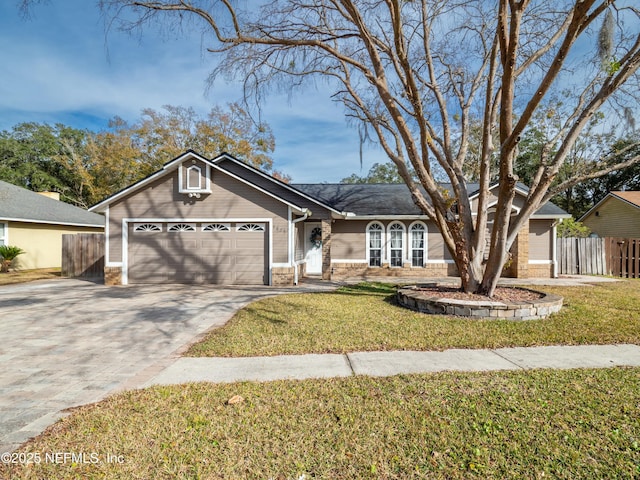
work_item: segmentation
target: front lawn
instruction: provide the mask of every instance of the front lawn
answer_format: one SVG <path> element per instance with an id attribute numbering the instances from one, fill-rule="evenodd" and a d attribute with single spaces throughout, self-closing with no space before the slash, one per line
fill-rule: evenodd
<path id="1" fill-rule="evenodd" d="M 120 394 L 98 404 L 82 407 L 16 453 L 27 459 L 41 459 L 28 465 L 0 466 L 0 478 L 14 479 L 205 479 L 359 479 L 366 478 L 515 479 L 554 478 L 567 479 L 638 478 L 640 474 L 640 368 L 556 371 L 550 370 L 480 373 L 447 373 L 379 378 L 361 377 L 327 380 L 287 381 L 222 385 L 198 384 L 154 388 Z M 244 397 L 244 402 L 226 404 L 235 394 Z"/>
<path id="2" fill-rule="evenodd" d="M 543 291 L 564 296 L 564 306 L 561 312 L 547 319 L 521 322 L 488 320 L 482 321 L 443 316 L 431 316 L 413 312 L 393 304 L 395 289 L 392 285 L 366 283 L 342 288 L 332 293 L 300 294 L 283 295 L 253 303 L 240 311 L 225 327 L 213 331 L 201 342 L 193 346 L 186 355 L 195 356 L 244 356 L 389 350 L 441 350 L 449 348 L 496 348 L 513 346 L 599 344 L 627 343 L 640 344 L 640 280 L 628 280 L 619 282 L 577 287 L 538 287 Z"/>
<path id="3" fill-rule="evenodd" d="M 0 273 L 0 286 L 20 283 L 24 283 L 39 280 L 60 279 L 60 268 L 50 268 L 48 269 L 20 270 L 12 270 L 7 273 Z"/>

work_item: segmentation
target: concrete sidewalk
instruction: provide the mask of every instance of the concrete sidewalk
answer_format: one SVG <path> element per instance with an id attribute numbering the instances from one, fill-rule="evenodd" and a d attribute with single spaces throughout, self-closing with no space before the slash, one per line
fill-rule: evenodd
<path id="1" fill-rule="evenodd" d="M 344 354 L 318 354 L 233 358 L 180 358 L 142 386 L 163 385 L 202 381 L 220 383 L 243 381 L 270 381 L 274 380 L 343 377 L 355 375 L 384 376 L 404 374 L 429 373 L 443 371 L 486 371 L 548 368 L 561 369 L 584 368 L 602 368 L 622 366 L 640 366 L 640 346 L 631 344 L 608 345 L 522 347 L 478 350 L 456 349 L 441 351 L 403 351 L 359 352 Z"/>

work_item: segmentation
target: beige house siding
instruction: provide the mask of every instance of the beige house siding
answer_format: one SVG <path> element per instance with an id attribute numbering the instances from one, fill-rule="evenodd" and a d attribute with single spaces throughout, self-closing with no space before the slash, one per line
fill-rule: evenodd
<path id="1" fill-rule="evenodd" d="M 192 218 L 211 219 L 221 219 L 230 218 L 241 219 L 272 218 L 273 240 L 273 263 L 288 263 L 288 209 L 287 205 L 223 173 L 212 169 L 211 194 L 202 194 L 200 198 L 190 198 L 185 194 L 179 192 L 177 170 L 170 175 L 166 175 L 110 206 L 109 213 L 109 256 L 108 260 L 110 264 L 122 261 L 122 218 L 171 219 L 188 219 Z"/>
<path id="2" fill-rule="evenodd" d="M 553 255 L 552 244 L 553 229 L 552 228 L 553 220 L 530 220 L 529 225 L 529 260 L 537 261 L 550 261 Z"/>
<path id="3" fill-rule="evenodd" d="M 305 254 L 305 247 L 304 226 L 304 222 L 299 222 L 295 224 L 295 243 L 294 247 L 295 251 L 294 260 L 298 262 L 304 260 Z"/>
<path id="4" fill-rule="evenodd" d="M 344 260 L 365 261 L 367 257 L 366 232 L 367 226 L 375 220 L 337 220 L 332 226 L 332 258 L 338 260 Z M 436 261 L 450 260 L 451 258 L 437 227 L 431 220 L 421 220 L 427 226 L 427 260 Z M 405 259 L 410 256 L 409 247 L 410 238 L 408 235 L 409 227 L 416 220 L 409 220 L 397 221 L 386 220 L 377 222 L 383 224 L 385 244 L 388 240 L 388 226 L 392 223 L 400 223 L 404 225 L 405 231 Z"/>
<path id="5" fill-rule="evenodd" d="M 443 238 L 436 224 L 431 221 L 426 222 L 428 233 L 428 251 L 427 256 L 428 260 L 436 261 L 439 260 L 453 260 L 446 246 Z"/>
<path id="6" fill-rule="evenodd" d="M 331 254 L 333 259 L 344 260 L 344 259 L 366 261 L 366 230 L 367 226 L 370 222 L 365 220 L 343 221 L 338 220 L 332 226 L 332 239 Z"/>
<path id="7" fill-rule="evenodd" d="M 589 228 L 600 237 L 611 237 L 640 238 L 640 209 L 626 202 L 614 197 L 610 196 L 599 206 L 588 214 L 582 221 Z"/>
<path id="8" fill-rule="evenodd" d="M 62 255 L 62 234 L 89 233 L 102 233 L 104 228 L 88 227 L 62 226 L 57 225 L 9 221 L 3 223 L 8 224 L 6 244 L 17 246 L 23 249 L 26 253 L 17 257 L 12 266 L 19 269 L 60 268 Z"/>
<path id="9" fill-rule="evenodd" d="M 293 192 L 283 185 L 274 184 L 273 179 L 259 173 L 244 165 L 239 164 L 228 159 L 219 164 L 226 170 L 249 181 L 252 184 L 271 192 L 283 200 L 288 201 L 301 208 L 307 208 L 312 212 L 311 221 L 318 221 L 331 218 L 331 211 L 321 206 L 316 202 L 307 198 L 300 194 Z"/>

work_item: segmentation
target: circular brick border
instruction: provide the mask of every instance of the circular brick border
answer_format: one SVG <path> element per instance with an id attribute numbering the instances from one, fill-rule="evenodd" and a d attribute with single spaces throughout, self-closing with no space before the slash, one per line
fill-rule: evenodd
<path id="1" fill-rule="evenodd" d="M 397 301 L 402 306 L 422 313 L 459 316 L 477 319 L 503 319 L 516 321 L 542 319 L 553 313 L 557 312 L 561 309 L 563 302 L 563 297 L 528 289 L 524 289 L 544 295 L 542 298 L 531 301 L 510 302 L 492 301 L 476 301 L 453 299 L 440 297 L 431 293 L 418 290 L 423 286 L 436 286 L 436 284 L 399 287 L 397 293 Z"/>

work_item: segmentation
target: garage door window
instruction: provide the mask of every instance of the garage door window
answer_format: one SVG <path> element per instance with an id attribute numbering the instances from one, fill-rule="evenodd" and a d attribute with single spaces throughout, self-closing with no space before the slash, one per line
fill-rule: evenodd
<path id="1" fill-rule="evenodd" d="M 140 223 L 138 224 L 134 224 L 134 232 L 161 232 L 162 230 L 162 224 L 148 223 Z"/>
<path id="2" fill-rule="evenodd" d="M 169 232 L 195 232 L 196 230 L 196 225 L 194 224 L 180 223 L 176 223 L 174 224 L 169 224 L 168 229 Z"/>
<path id="3" fill-rule="evenodd" d="M 207 232 L 229 232 L 230 230 L 230 225 L 228 224 L 214 223 L 210 224 L 204 224 L 202 227 L 202 231 Z"/>
<path id="4" fill-rule="evenodd" d="M 254 232 L 258 231 L 262 232 L 266 229 L 264 229 L 264 225 L 260 224 L 248 223 L 246 224 L 242 224 L 238 225 L 237 230 L 237 231 L 244 232 Z"/>

